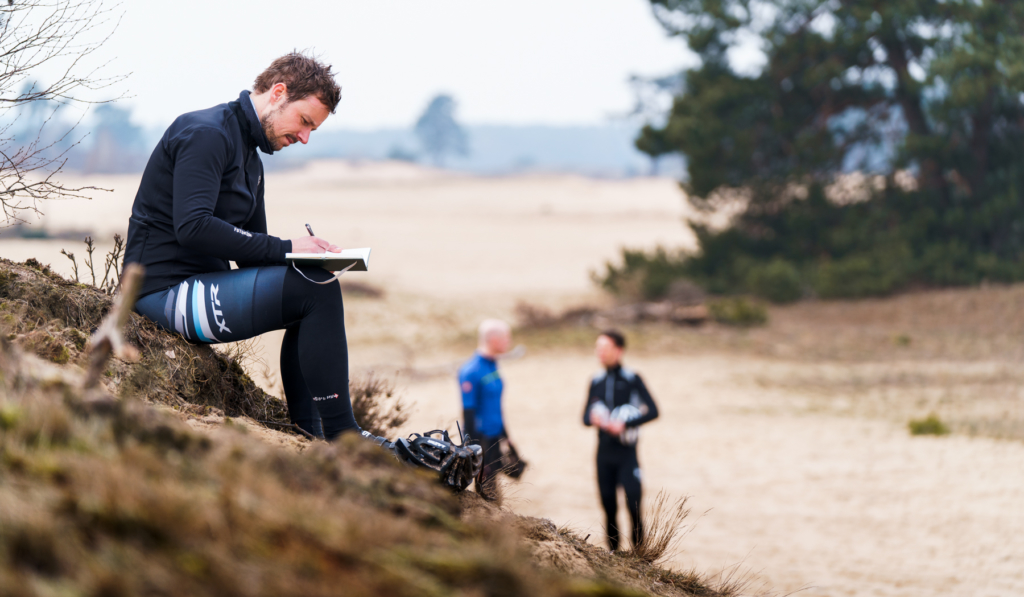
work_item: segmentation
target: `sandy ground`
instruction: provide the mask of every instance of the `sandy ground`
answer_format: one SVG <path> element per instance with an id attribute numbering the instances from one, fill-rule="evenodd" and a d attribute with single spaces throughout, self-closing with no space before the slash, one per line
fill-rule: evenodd
<path id="1" fill-rule="evenodd" d="M 805 595 L 1020 595 L 1024 590 L 1024 476 L 1019 471 L 1024 446 L 1019 442 L 957 436 L 938 438 L 909 436 L 904 423 L 819 413 L 784 392 L 759 389 L 754 378 L 792 370 L 792 363 L 725 355 L 669 355 L 637 354 L 628 363 L 642 373 L 659 403 L 662 418 L 643 430 L 639 447 L 647 498 L 663 488 L 674 496 L 691 496 L 693 526 L 672 565 L 715 572 L 739 564 L 739 569 L 755 572 L 783 592 L 805 588 Z M 595 368 L 592 356 L 581 351 L 543 352 L 503 366 L 507 389 L 506 414 L 511 435 L 532 466 L 521 483 L 508 486 L 510 508 L 522 513 L 550 518 L 592 534 L 591 541 L 603 541 L 602 517 L 594 480 L 595 433 L 580 424 L 586 381 Z M 416 399 L 418 409 L 410 428 L 450 423 L 457 415 L 454 382 L 442 377 L 408 384 L 407 395 Z M 823 365 L 803 365 L 809 374 Z"/>
<path id="2" fill-rule="evenodd" d="M 934 307 L 910 302 L 847 306 L 813 305 L 773 311 L 771 326 L 745 335 L 712 329 L 656 329 L 628 355 L 629 364 L 643 374 L 663 414 L 643 431 L 640 446 L 646 497 L 664 489 L 674 496 L 691 496 L 691 527 L 671 565 L 708 571 L 751 570 L 778 590 L 816 596 L 1024 595 L 1024 442 L 960 433 L 944 437 L 912 437 L 906 430 L 906 419 L 934 410 L 946 415 L 1024 422 L 1024 388 L 1015 336 L 980 317 L 980 325 L 948 333 L 918 322 L 909 353 L 894 347 L 891 338 L 907 332 L 905 321 Z M 680 221 L 688 212 L 673 181 L 658 179 L 608 181 L 552 176 L 484 180 L 405 168 L 318 164 L 308 171 L 268 175 L 270 232 L 295 237 L 308 221 L 318 234 L 344 246 L 373 246 L 372 271 L 354 279 L 385 288 L 385 300 L 350 298 L 346 303 L 353 371 L 396 375 L 402 396 L 416 406 L 407 431 L 453 426 L 460 409 L 452 368 L 471 351 L 473 326 L 484 315 L 510 316 L 518 299 L 553 307 L 608 300 L 596 292 L 588 276 L 623 247 L 692 246 L 693 237 Z M 522 483 L 507 488 L 507 507 L 579 529 L 596 544 L 604 540 L 594 474 L 595 432 L 580 425 L 584 390 L 596 364 L 584 340 L 545 341 L 526 334 L 527 356 L 504 364 L 508 428 L 531 466 Z M 101 239 L 123 231 L 138 177 L 105 177 L 80 181 L 115 189 L 92 200 L 45 205 L 47 229 L 89 231 Z M 70 273 L 60 247 L 82 254 L 73 240 L 0 240 L 0 256 L 20 260 L 32 256 Z M 276 334 L 261 341 L 269 388 L 276 386 Z M 1024 292 L 1011 289 L 998 296 L 1007 313 L 1019 312 Z M 901 308 L 912 315 L 888 320 L 877 316 Z"/>

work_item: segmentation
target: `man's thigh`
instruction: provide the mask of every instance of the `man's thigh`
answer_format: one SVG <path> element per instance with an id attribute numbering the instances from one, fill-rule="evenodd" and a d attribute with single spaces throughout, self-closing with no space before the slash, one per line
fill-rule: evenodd
<path id="1" fill-rule="evenodd" d="M 197 343 L 218 343 L 242 340 L 282 327 L 281 301 L 285 267 L 272 267 L 250 268 L 201 274 L 192 277 L 171 288 L 149 295 L 138 301 L 136 310 L 166 329 L 177 332 L 190 341 Z"/>
<path id="2" fill-rule="evenodd" d="M 634 494 L 638 496 L 641 489 L 641 472 L 636 453 L 634 452 L 623 456 L 620 462 L 620 466 L 617 472 L 617 484 L 623 487 L 629 497 Z"/>

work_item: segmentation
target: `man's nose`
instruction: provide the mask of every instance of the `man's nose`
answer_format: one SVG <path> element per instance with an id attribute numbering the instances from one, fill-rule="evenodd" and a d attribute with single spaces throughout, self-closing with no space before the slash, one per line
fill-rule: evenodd
<path id="1" fill-rule="evenodd" d="M 307 144 L 310 136 L 310 130 L 301 130 L 298 135 L 299 139 L 303 144 Z"/>

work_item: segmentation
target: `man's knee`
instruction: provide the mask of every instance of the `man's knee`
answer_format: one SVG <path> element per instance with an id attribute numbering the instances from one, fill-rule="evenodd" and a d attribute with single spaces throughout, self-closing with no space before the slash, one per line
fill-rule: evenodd
<path id="1" fill-rule="evenodd" d="M 310 281 L 321 282 L 328 280 L 332 277 L 331 273 L 320 268 L 302 268 L 302 273 L 298 272 L 293 268 L 289 268 L 286 275 L 285 298 L 292 302 L 298 301 L 307 305 L 312 303 L 319 307 L 342 308 L 342 296 L 340 287 L 337 283 L 317 284 Z"/>
<path id="2" fill-rule="evenodd" d="M 318 305 L 323 305 L 333 307 L 341 308 L 343 303 L 342 296 L 339 285 L 333 284 L 315 285 L 315 288 L 311 292 Z"/>

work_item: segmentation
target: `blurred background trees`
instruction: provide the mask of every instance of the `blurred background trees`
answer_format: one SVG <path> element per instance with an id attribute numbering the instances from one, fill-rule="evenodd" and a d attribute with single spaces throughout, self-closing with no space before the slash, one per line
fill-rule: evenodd
<path id="1" fill-rule="evenodd" d="M 131 110 L 112 104 L 102 104 L 93 110 L 94 123 L 92 127 L 90 149 L 80 168 L 87 173 L 126 173 L 143 171 L 152 149 L 142 128 L 131 121 Z"/>
<path id="2" fill-rule="evenodd" d="M 783 302 L 803 295 L 860 296 L 884 294 L 914 285 L 943 285 L 1024 280 L 1024 209 L 1019 196 L 1024 184 L 1024 3 L 1005 0 L 888 1 L 848 0 L 651 0 L 654 13 L 669 34 L 683 39 L 702 61 L 687 73 L 664 122 L 644 127 L 635 145 L 653 157 L 672 151 L 686 155 L 688 176 L 682 184 L 696 208 L 711 209 L 733 200 L 744 204 L 731 226 L 721 231 L 696 225 L 701 248 L 697 255 L 631 254 L 621 265 L 609 265 L 602 282 L 613 291 L 630 277 L 688 276 L 716 293 L 754 292 Z M 764 55 L 761 69 L 737 69 L 736 53 L 756 48 Z M 651 281 L 638 287 L 667 288 L 668 282 Z"/>
<path id="3" fill-rule="evenodd" d="M 442 166 L 446 155 L 466 155 L 468 151 L 467 137 L 462 127 L 455 119 L 456 102 L 450 95 L 440 94 L 433 98 L 417 121 L 414 130 L 425 153 L 429 155 L 437 166 Z"/>

